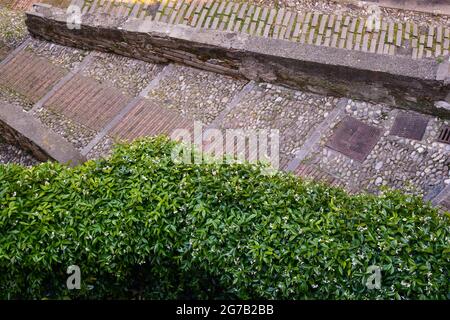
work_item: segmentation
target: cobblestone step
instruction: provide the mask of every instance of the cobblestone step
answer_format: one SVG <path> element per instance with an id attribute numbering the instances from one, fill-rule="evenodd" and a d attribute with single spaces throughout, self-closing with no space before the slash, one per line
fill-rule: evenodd
<path id="1" fill-rule="evenodd" d="M 408 55 L 415 59 L 436 57 L 448 55 L 450 50 L 450 26 L 436 25 L 429 25 L 426 29 L 410 22 L 395 23 L 386 19 L 375 17 L 366 19 L 355 17 L 307 12 L 296 12 L 283 8 L 279 9 L 253 5 L 242 2 L 171 0 L 134 2 L 85 0 L 82 5 L 82 13 L 107 12 L 116 16 L 129 16 L 174 24 L 183 24 L 193 27 L 246 33 L 257 36 L 274 38 L 322 46 L 330 46 L 349 50 L 366 51 L 374 53 L 392 55 Z"/>
<path id="2" fill-rule="evenodd" d="M 51 63 L 45 59 L 37 56 L 24 50 L 22 50 L 8 62 L 0 67 L 0 86 L 3 86 L 29 99 L 33 102 L 36 102 L 46 94 L 53 86 L 57 82 L 68 73 L 68 71 Z"/>
<path id="3" fill-rule="evenodd" d="M 238 92 L 243 88 L 246 83 L 245 81 L 222 75 L 213 72 L 200 70 L 180 65 L 173 65 L 171 72 L 165 75 L 160 81 L 159 85 L 148 93 L 148 97 L 157 101 L 162 105 L 169 109 L 176 111 L 181 115 L 201 122 L 206 125 L 210 124 L 225 109 L 227 105 Z"/>

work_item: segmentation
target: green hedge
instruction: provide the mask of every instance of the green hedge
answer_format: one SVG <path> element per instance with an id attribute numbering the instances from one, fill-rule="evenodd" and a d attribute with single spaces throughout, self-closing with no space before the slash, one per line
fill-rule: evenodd
<path id="1" fill-rule="evenodd" d="M 56 163 L 46 163 L 30 168 L 13 165 L 0 166 L 0 299 L 81 298 L 177 298 L 348 299 L 446 299 L 449 292 L 449 215 L 437 212 L 417 198 L 390 191 L 379 197 L 368 195 L 349 195 L 340 189 L 307 182 L 287 174 L 265 175 L 262 166 L 245 164 L 221 165 L 216 164 L 198 165 L 174 164 L 170 156 L 174 143 L 161 137 L 138 141 L 130 145 L 118 145 L 110 159 L 89 162 L 72 169 Z M 68 265 L 81 266 L 82 289 L 69 291 L 66 287 Z M 381 290 L 370 290 L 365 286 L 369 265 L 379 265 L 382 270 Z"/>

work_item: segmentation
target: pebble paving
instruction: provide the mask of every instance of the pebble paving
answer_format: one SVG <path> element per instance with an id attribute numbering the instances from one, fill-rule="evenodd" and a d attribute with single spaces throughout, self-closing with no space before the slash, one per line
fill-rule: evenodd
<path id="1" fill-rule="evenodd" d="M 212 72 L 199 70 L 184 66 L 176 65 L 173 71 L 168 75 L 161 79 L 158 87 L 150 91 L 147 97 L 172 110 L 177 110 L 181 116 L 193 119 L 207 125 L 211 123 L 226 107 L 236 93 L 243 88 L 246 82 L 227 76 L 220 75 Z"/>
<path id="2" fill-rule="evenodd" d="M 11 163 L 20 164 L 26 166 L 31 166 L 41 163 L 35 159 L 32 155 L 25 151 L 15 146 L 6 143 L 2 141 L 0 136 L 0 164 L 7 164 Z"/>
<path id="3" fill-rule="evenodd" d="M 438 187 L 450 184 L 450 145 L 437 142 L 440 127 L 449 122 L 436 118 L 430 118 L 423 138 L 419 141 L 415 139 L 410 139 L 389 134 L 397 116 L 402 112 L 383 105 L 376 105 L 364 102 L 349 101 L 344 114 L 331 125 L 329 134 L 324 137 L 305 161 L 305 163 L 314 164 L 321 170 L 340 179 L 348 191 L 358 191 L 365 190 L 371 192 L 377 192 L 382 185 L 418 194 L 425 195 Z M 375 126 L 381 130 L 382 134 L 377 143 L 363 162 L 358 161 L 327 147 L 327 145 L 335 131 L 335 127 L 345 118 L 350 116 L 369 125 Z"/>
<path id="4" fill-rule="evenodd" d="M 292 157 L 298 147 L 302 145 L 309 132 L 318 124 L 326 118 L 335 105 L 338 100 L 331 97 L 325 97 L 293 90 L 274 85 L 261 83 L 257 86 L 245 96 L 241 100 L 236 108 L 231 111 L 223 120 L 221 128 L 225 129 L 230 128 L 259 129 L 275 129 L 280 130 L 280 167 L 284 168 Z"/>
<path id="5" fill-rule="evenodd" d="M 121 89 L 123 93 L 132 96 L 137 95 L 154 77 L 157 74 L 162 70 L 161 65 L 157 65 L 137 60 L 127 58 L 107 53 L 96 52 L 94 56 L 94 60 L 83 70 L 83 75 L 95 79 L 101 83 L 105 82 L 109 85 Z"/>

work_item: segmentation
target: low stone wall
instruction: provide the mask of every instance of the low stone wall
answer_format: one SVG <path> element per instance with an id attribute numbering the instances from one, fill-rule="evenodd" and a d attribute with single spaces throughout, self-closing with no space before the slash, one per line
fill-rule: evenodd
<path id="1" fill-rule="evenodd" d="M 53 160 L 73 166 L 83 163 L 86 159 L 68 142 L 60 136 L 51 132 L 41 124 L 38 120 L 28 113 L 24 111 L 19 107 L 8 104 L 0 104 L 0 135 L 4 141 L 10 144 L 19 146 L 19 147 L 32 153 L 36 159 L 42 161 Z"/>
<path id="2" fill-rule="evenodd" d="M 82 48 L 112 52 L 126 56 L 152 62 L 176 62 L 212 71 L 253 80 L 282 84 L 299 89 L 327 95 L 350 97 L 356 99 L 383 103 L 402 108 L 412 109 L 450 119 L 450 111 L 448 107 L 450 87 L 450 77 L 448 57 L 441 59 L 415 59 L 400 55 L 387 55 L 341 49 L 249 35 L 244 33 L 195 28 L 184 25 L 176 25 L 129 17 L 116 17 L 105 13 L 83 14 L 81 29 L 71 29 L 67 27 L 67 21 L 73 21 L 63 10 L 45 5 L 35 5 L 33 10 L 27 13 L 26 23 L 31 34 L 60 44 Z"/>

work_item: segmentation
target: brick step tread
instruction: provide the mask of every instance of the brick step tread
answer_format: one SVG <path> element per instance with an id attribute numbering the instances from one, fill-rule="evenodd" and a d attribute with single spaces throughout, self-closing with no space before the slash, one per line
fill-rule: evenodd
<path id="1" fill-rule="evenodd" d="M 136 105 L 111 132 L 111 135 L 129 141 L 146 136 L 153 136 L 163 134 L 170 136 L 175 129 L 190 129 L 193 123 L 192 121 L 179 115 L 175 112 L 166 108 L 162 107 L 155 101 L 142 98 Z"/>
<path id="2" fill-rule="evenodd" d="M 207 1 L 163 0 L 160 4 L 147 2 L 112 2 L 108 0 L 73 0 L 74 4 L 82 1 L 82 13 L 106 12 L 115 16 L 130 16 L 142 19 L 149 19 L 161 22 L 175 24 L 183 24 L 194 27 L 246 33 L 252 35 L 294 41 L 313 45 L 328 46 L 344 49 L 370 52 L 379 54 L 396 55 L 407 55 L 413 58 L 432 58 L 449 54 L 450 48 L 450 26 L 430 25 L 426 28 L 421 27 L 411 22 L 395 23 L 382 18 L 378 20 L 338 15 L 332 15 L 308 12 L 298 12 L 283 8 L 279 9 L 253 5 L 244 2 L 214 1 Z"/>
<path id="3" fill-rule="evenodd" d="M 68 73 L 68 71 L 51 63 L 45 59 L 26 51 L 22 51 L 4 65 L 0 67 L 0 85 L 4 86 L 24 96 L 33 102 L 37 102 L 41 98 L 62 78 Z"/>
<path id="4" fill-rule="evenodd" d="M 333 186 L 343 186 L 342 181 L 336 177 L 335 177 L 324 171 L 315 165 L 311 164 L 300 164 L 296 170 L 294 172 L 295 174 L 304 178 L 310 179 L 314 181 L 320 182 L 324 182 Z"/>
<path id="5" fill-rule="evenodd" d="M 132 98 L 116 89 L 100 83 L 93 79 L 78 74 L 66 83 L 43 105 L 54 112 L 60 113 L 73 120 L 93 130 L 99 131 L 105 127 L 127 104 Z"/>

